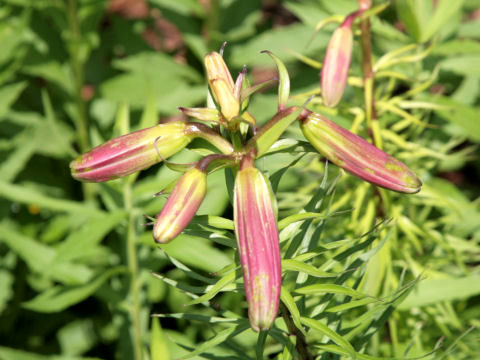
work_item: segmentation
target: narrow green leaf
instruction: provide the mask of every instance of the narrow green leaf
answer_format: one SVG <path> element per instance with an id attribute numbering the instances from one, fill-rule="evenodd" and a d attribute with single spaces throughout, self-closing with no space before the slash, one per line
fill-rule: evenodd
<path id="1" fill-rule="evenodd" d="M 192 270 L 187 266 L 176 259 L 166 254 L 166 255 L 173 265 L 182 271 L 188 276 L 193 279 L 198 280 L 204 282 L 208 284 L 212 284 L 215 283 L 215 280 L 202 275 Z"/>
<path id="2" fill-rule="evenodd" d="M 283 167 L 270 176 L 271 187 L 273 192 L 276 193 L 281 179 L 288 169 L 294 166 L 303 158 L 304 154 L 303 154 L 299 156 L 293 161 L 284 167 Z M 288 226 L 288 222 L 286 225 L 282 224 L 283 221 L 286 221 L 286 219 L 281 220 L 278 225 L 280 230 L 287 226 Z"/>
<path id="3" fill-rule="evenodd" d="M 270 148 L 280 137 L 284 132 L 297 118 L 300 114 L 303 108 L 299 107 L 292 107 L 278 113 L 265 125 L 259 130 L 255 136 L 250 139 L 246 146 L 246 151 L 256 149 L 257 158 L 265 154 Z"/>
<path id="4" fill-rule="evenodd" d="M 349 355 L 351 359 L 356 359 L 356 354 L 355 350 L 351 344 L 339 334 L 329 328 L 324 324 L 317 320 L 302 317 L 301 322 L 312 329 L 321 333 L 329 338 L 336 343 L 346 351 L 347 355 Z"/>
<path id="5" fill-rule="evenodd" d="M 331 216 L 318 213 L 309 212 L 305 212 L 305 213 L 294 214 L 283 219 L 278 222 L 278 228 L 279 230 L 283 230 L 285 228 L 289 225 L 294 223 L 297 222 L 309 219 L 325 219 Z"/>
<path id="6" fill-rule="evenodd" d="M 250 326 L 248 322 L 244 322 L 244 323 L 221 331 L 216 335 L 196 348 L 194 351 L 179 358 L 179 360 L 185 360 L 195 356 L 201 354 L 210 349 L 222 343 L 228 339 L 237 335 L 247 330 Z"/>
<path id="7" fill-rule="evenodd" d="M 328 312 L 335 313 L 355 308 L 359 307 L 379 301 L 379 300 L 372 298 L 362 298 L 364 299 L 357 300 L 353 300 L 336 306 L 330 307 L 324 310 L 324 311 Z"/>
<path id="8" fill-rule="evenodd" d="M 3 360 L 102 360 L 98 358 L 87 357 L 89 358 L 84 357 L 80 357 L 68 355 L 41 355 L 21 350 L 0 346 L 0 359 Z"/>
<path id="9" fill-rule="evenodd" d="M 405 300 L 399 305 L 399 309 L 405 310 L 414 307 L 424 306 L 447 301 L 466 299 L 480 294 L 480 276 L 476 275 L 472 275 L 461 278 L 446 278 L 428 279 L 420 281 Z M 444 290 L 448 288 L 448 292 Z"/>
<path id="10" fill-rule="evenodd" d="M 294 271 L 301 272 L 307 274 L 311 276 L 323 278 L 328 277 L 335 277 L 339 274 L 335 274 L 319 270 L 313 266 L 297 260 L 293 259 L 282 259 L 282 270 L 287 271 Z"/>
<path id="11" fill-rule="evenodd" d="M 197 216 L 193 219 L 191 223 L 196 223 L 208 225 L 219 229 L 234 230 L 234 224 L 232 220 L 218 216 L 208 215 L 200 215 L 202 216 Z"/>
<path id="12" fill-rule="evenodd" d="M 21 82 L 8 85 L 3 85 L 0 89 L 0 116 L 4 115 L 10 108 L 11 106 L 16 100 L 27 86 L 27 82 Z"/>
<path id="13" fill-rule="evenodd" d="M 0 268 L 0 316 L 6 308 L 8 303 L 12 297 L 14 293 L 13 285 L 14 283 L 14 276 L 8 271 Z"/>
<path id="14" fill-rule="evenodd" d="M 177 259 L 186 265 L 198 268 L 208 272 L 214 272 L 228 265 L 232 262 L 231 258 L 223 252 L 213 247 L 211 240 L 196 236 L 192 236 L 185 234 L 180 234 L 175 240 L 168 244 L 163 244 L 159 246 L 171 256 Z"/>
<path id="15" fill-rule="evenodd" d="M 0 181 L 11 182 L 16 177 L 19 172 L 23 170 L 27 163 L 35 152 L 36 146 L 35 142 L 31 141 L 32 139 L 32 129 L 27 129 L 22 133 L 15 138 L 16 146 L 13 151 L 10 152 L 7 159 L 3 160 L 0 166 Z"/>
<path id="16" fill-rule="evenodd" d="M 151 360 L 170 360 L 170 356 L 165 336 L 162 330 L 158 317 L 154 317 L 152 320 L 152 326 L 150 344 L 150 356 Z"/>
<path id="17" fill-rule="evenodd" d="M 324 353 L 325 352 L 333 353 L 335 354 L 347 356 L 351 354 L 343 348 L 337 345 L 332 344 L 328 344 L 326 345 L 315 345 L 315 348 L 322 350 L 323 350 L 319 355 Z M 358 353 L 356 353 L 356 356 L 358 360 L 389 360 L 389 359 L 393 360 L 395 358 L 376 357 Z"/>
<path id="18" fill-rule="evenodd" d="M 446 23 L 456 16 L 456 13 L 462 8 L 463 0 L 457 0 L 453 2 L 450 0 L 440 0 L 436 2 L 435 9 L 433 15 L 428 23 L 422 36 L 422 42 L 425 42 L 431 39 L 434 35 L 438 33 Z"/>
<path id="19" fill-rule="evenodd" d="M 6 182 L 0 181 L 0 196 L 1 196 L 12 201 L 16 201 L 25 204 L 34 204 L 40 207 L 55 211 L 62 211 L 86 214 L 93 216 L 104 213 L 102 211 L 97 209 L 92 206 L 79 202 L 61 199 L 58 199 L 47 196 L 37 190 L 23 186 L 12 184 Z"/>
<path id="20" fill-rule="evenodd" d="M 312 285 L 309 285 L 301 288 L 295 289 L 295 292 L 301 294 L 308 295 L 315 294 L 313 295 L 319 294 L 330 293 L 337 294 L 341 294 L 354 297 L 364 298 L 366 297 L 371 297 L 358 291 L 342 285 L 332 284 L 316 284 Z"/>
<path id="21" fill-rule="evenodd" d="M 290 81 L 289 77 L 288 72 L 283 62 L 276 56 L 272 52 L 265 50 L 261 52 L 268 54 L 274 61 L 277 67 L 279 76 L 278 99 L 278 110 L 280 111 L 286 108 L 286 105 L 289 97 L 290 89 Z"/>
<path id="22" fill-rule="evenodd" d="M 69 236 L 61 243 L 57 249 L 56 260 L 65 262 L 80 258 L 92 247 L 98 245 L 108 233 L 122 221 L 126 218 L 127 212 L 123 210 L 118 210 L 89 221 L 81 226 L 79 230 L 71 232 Z"/>
<path id="23" fill-rule="evenodd" d="M 208 286 L 207 288 L 207 292 L 203 295 L 196 299 L 186 304 L 186 306 L 188 306 L 205 302 L 211 299 L 216 295 L 226 286 L 234 282 L 235 280 L 235 275 L 236 275 L 234 271 L 232 271 L 232 272 L 225 275 L 220 279 L 218 281 L 215 285 Z"/>
<path id="24" fill-rule="evenodd" d="M 56 254 L 56 250 L 18 232 L 11 227 L 4 224 L 0 224 L 0 241 L 2 241 L 15 253 L 26 262 L 29 268 L 33 271 L 44 275 L 66 284 L 80 284 L 89 280 L 93 272 L 92 270 L 84 266 L 67 262 L 55 262 Z"/>
<path id="25" fill-rule="evenodd" d="M 56 286 L 47 290 L 34 298 L 22 304 L 23 307 L 30 310 L 45 313 L 53 313 L 62 311 L 71 306 L 82 301 L 93 294 L 104 283 L 111 277 L 118 274 L 127 272 L 127 269 L 123 267 L 116 267 L 108 270 L 90 282 L 85 285 L 77 286 Z"/>
<path id="26" fill-rule="evenodd" d="M 199 314 L 183 313 L 173 313 L 171 314 L 154 314 L 151 316 L 162 318 L 168 318 L 183 319 L 202 322 L 211 324 L 216 323 L 238 323 L 243 320 L 233 317 L 232 318 L 218 317 Z"/>

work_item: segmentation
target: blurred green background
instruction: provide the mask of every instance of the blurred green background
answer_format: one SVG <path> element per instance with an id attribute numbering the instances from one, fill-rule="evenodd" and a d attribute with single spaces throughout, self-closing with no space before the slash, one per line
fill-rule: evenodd
<path id="1" fill-rule="evenodd" d="M 163 249 L 156 247 L 142 215 L 154 216 L 160 210 L 166 198 L 151 198 L 180 175 L 159 164 L 133 178 L 101 184 L 82 184 L 70 178 L 69 163 L 75 156 L 120 134 L 156 124 L 160 119 L 183 118 L 177 107 L 204 106 L 207 90 L 203 74 L 203 56 L 228 41 L 224 56 L 234 76 L 246 65 L 252 84 L 277 76 L 273 62 L 259 51 L 270 50 L 286 62 L 292 80 L 292 103 L 302 103 L 319 87 L 319 70 L 305 57 L 321 63 L 330 35 L 339 23 L 329 23 L 314 35 L 316 24 L 333 15 L 344 16 L 358 8 L 357 0 L 285 0 L 176 0 L 3 0 L 0 4 L 0 296 L 0 359 L 139 359 L 139 345 L 145 359 L 175 359 L 190 353 L 208 339 L 215 339 L 193 358 L 222 359 L 259 359 L 257 335 L 249 330 L 238 336 L 215 337 L 224 329 L 213 320 L 218 312 L 229 318 L 228 310 L 244 318 L 247 310 L 238 280 L 209 303 L 185 308 L 190 292 L 207 292 L 216 282 L 215 273 L 236 261 L 231 232 L 193 227 Z M 393 219 L 386 247 L 383 242 L 374 252 L 359 247 L 338 258 L 332 246 L 310 263 L 319 269 L 325 263 L 340 274 L 358 257 L 363 261 L 362 274 L 347 280 L 370 295 L 382 297 L 397 290 L 405 279 L 416 282 L 413 290 L 381 314 L 389 320 L 381 323 L 372 311 L 370 331 L 359 329 L 345 337 L 354 342 L 355 350 L 376 356 L 407 357 L 425 355 L 444 337 L 444 346 L 426 359 L 480 359 L 479 323 L 480 313 L 480 164 L 478 146 L 480 139 L 480 0 L 394 1 L 372 20 L 374 62 L 389 54 L 377 71 L 377 108 L 386 150 L 413 168 L 426 184 L 419 195 L 408 197 L 391 195 L 387 217 Z M 282 178 L 277 193 L 281 218 L 298 212 L 313 198 L 323 179 L 333 182 L 339 172 L 333 165 L 327 173 L 321 157 L 309 154 L 293 165 L 299 154 L 286 151 L 261 162 L 262 170 Z M 313 224 L 323 231 L 322 242 L 357 238 L 375 225 L 373 187 L 345 175 L 338 181 L 336 195 L 326 192 L 333 210 L 349 210 L 327 221 Z M 368 134 L 361 121 L 362 97 L 360 50 L 356 36 L 350 83 L 339 109 L 327 110 L 314 98 L 308 107 L 324 112 L 344 127 L 356 126 L 360 135 Z M 209 175 L 209 193 L 198 214 L 231 217 L 231 207 L 223 171 Z M 262 124 L 276 113 L 275 89 L 254 96 L 249 110 Z M 287 344 L 285 334 L 273 333 L 261 347 L 265 358 L 275 358 Z M 336 321 L 350 323 L 352 330 L 362 325 L 351 321 L 370 310 L 365 304 L 338 311 Z M 179 316 L 152 321 L 151 314 L 189 313 L 208 315 L 207 324 L 198 319 Z M 186 150 L 175 156 L 174 162 L 186 163 L 198 158 L 196 151 Z M 316 348 L 321 359 L 344 358 L 327 349 Z M 294 126 L 288 135 L 299 140 L 302 133 Z M 302 279 L 287 276 L 292 289 Z M 162 280 L 152 276 L 151 272 L 166 275 Z"/>

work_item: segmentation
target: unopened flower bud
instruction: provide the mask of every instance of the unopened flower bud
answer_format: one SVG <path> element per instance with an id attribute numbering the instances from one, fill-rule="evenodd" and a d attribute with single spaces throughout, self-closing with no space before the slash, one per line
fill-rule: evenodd
<path id="1" fill-rule="evenodd" d="M 414 173 L 407 168 L 407 166 L 381 150 L 372 145 L 362 138 L 345 129 L 319 114 L 309 112 L 309 114 L 303 118 L 301 126 L 303 133 L 310 143 L 323 155 L 333 163 L 356 176 L 376 185 L 392 190 L 405 193 L 415 193 L 419 191 L 421 187 L 421 182 Z"/>
<path id="2" fill-rule="evenodd" d="M 213 93 L 216 95 L 216 99 L 219 105 L 222 114 L 226 120 L 230 120 L 239 115 L 240 106 L 239 99 L 234 96 L 233 92 L 229 91 L 227 84 L 223 79 L 213 79 L 210 83 Z"/>
<path id="3" fill-rule="evenodd" d="M 209 82 L 216 79 L 222 79 L 224 80 L 229 91 L 233 93 L 234 89 L 234 82 L 229 70 L 223 58 L 219 53 L 215 52 L 211 52 L 204 57 L 204 61 L 207 75 Z"/>
<path id="4" fill-rule="evenodd" d="M 179 235 L 192 219 L 200 206 L 205 196 L 207 187 L 206 173 L 203 169 L 193 168 L 181 176 L 171 193 L 166 203 L 157 217 L 154 225 L 153 236 L 157 243 L 167 243 Z"/>
<path id="5" fill-rule="evenodd" d="M 340 27 L 336 29 L 331 38 L 328 45 L 321 73 L 321 87 L 323 100 L 325 105 L 331 107 L 337 105 L 343 95 L 346 86 L 352 53 L 353 43 L 353 38 L 352 27 L 354 16 L 350 14 Z"/>
<path id="6" fill-rule="evenodd" d="M 167 158 L 181 150 L 190 142 L 193 136 L 186 134 L 188 123 L 180 122 L 170 122 L 141 130 L 115 138 L 103 144 L 96 147 L 90 151 L 81 155 L 71 162 L 70 165 L 72 176 L 81 181 L 96 182 L 102 182 L 122 177 L 147 168 L 154 164 L 162 161 L 162 158 Z"/>
<path id="7" fill-rule="evenodd" d="M 208 80 L 214 97 L 220 107 L 221 112 L 226 120 L 231 120 L 239 114 L 240 109 L 239 96 L 235 96 L 235 84 L 226 64 L 225 63 L 222 56 L 216 52 L 211 52 L 205 56 L 204 61 Z"/>
<path id="8" fill-rule="evenodd" d="M 236 175 L 234 191 L 234 215 L 235 231 L 242 269 L 250 323 L 253 330 L 258 331 L 269 329 L 272 325 L 277 315 L 281 286 L 281 261 L 278 232 L 271 188 L 267 178 L 253 165 L 253 159 L 247 157 L 242 160 L 241 168 Z"/>

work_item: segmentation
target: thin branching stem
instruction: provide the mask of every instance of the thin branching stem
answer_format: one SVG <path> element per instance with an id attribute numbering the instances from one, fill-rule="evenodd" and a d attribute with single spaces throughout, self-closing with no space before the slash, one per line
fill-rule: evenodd
<path id="1" fill-rule="evenodd" d="M 84 64 L 79 50 L 81 42 L 81 32 L 78 17 L 77 0 L 68 0 L 67 6 L 66 10 L 70 33 L 69 43 L 67 44 L 72 72 L 72 76 L 74 92 L 73 96 L 75 101 L 76 115 L 73 120 L 75 125 L 79 145 L 81 153 L 87 152 L 90 148 L 87 111 L 85 102 L 82 96 L 82 91 L 84 84 Z M 93 200 L 95 187 L 90 183 L 82 183 L 83 192 L 86 200 L 89 201 Z"/>
<path id="2" fill-rule="evenodd" d="M 373 69 L 372 58 L 371 31 L 371 27 L 369 18 L 365 18 L 360 23 L 361 35 L 362 63 L 363 79 L 364 91 L 365 113 L 368 132 L 373 143 L 377 148 L 382 149 L 382 141 L 379 124 L 376 111 L 375 102 L 375 74 Z M 383 203 L 382 195 L 379 189 L 375 187 L 375 194 L 378 199 L 377 207 L 376 211 L 378 216 L 383 217 L 385 216 L 385 207 Z"/>

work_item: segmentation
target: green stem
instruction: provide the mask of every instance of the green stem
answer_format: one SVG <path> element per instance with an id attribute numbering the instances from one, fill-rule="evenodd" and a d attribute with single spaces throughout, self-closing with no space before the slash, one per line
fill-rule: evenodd
<path id="1" fill-rule="evenodd" d="M 140 315 L 141 309 L 139 297 L 140 285 L 138 281 L 138 261 L 136 247 L 135 214 L 133 210 L 132 191 L 131 183 L 126 178 L 123 188 L 124 206 L 129 215 L 128 220 L 126 245 L 128 266 L 130 277 L 130 284 L 129 293 L 131 302 L 129 308 L 132 328 L 131 328 L 134 357 L 135 360 L 142 360 L 143 345 L 142 344 L 142 335 L 140 319 Z"/>
<path id="2" fill-rule="evenodd" d="M 218 30 L 219 26 L 219 19 L 218 15 L 219 11 L 219 0 L 210 0 L 209 5 L 208 15 L 206 21 L 206 26 L 207 38 L 209 50 L 216 50 L 217 43 L 215 34 Z"/>
<path id="3" fill-rule="evenodd" d="M 376 114 L 375 103 L 375 82 L 374 76 L 375 76 L 372 65 L 371 31 L 370 30 L 370 20 L 366 18 L 360 22 L 361 36 L 362 60 L 362 65 L 364 89 L 365 110 L 368 132 L 375 146 L 381 149 L 382 147 L 382 141 L 380 133 L 380 130 Z"/>
<path id="4" fill-rule="evenodd" d="M 84 65 L 79 53 L 79 46 L 81 42 L 81 34 L 77 14 L 77 0 L 68 0 L 67 7 L 67 16 L 71 39 L 68 45 L 68 49 L 72 71 L 75 105 L 77 115 L 73 118 L 78 138 L 78 143 L 82 153 L 90 150 L 90 144 L 88 130 L 88 121 L 86 105 L 82 96 L 82 91 L 84 84 Z M 88 183 L 83 183 L 82 186 L 85 197 L 87 201 L 92 201 L 94 196 L 95 189 L 94 184 Z"/>
<path id="5" fill-rule="evenodd" d="M 383 145 L 381 136 L 379 123 L 377 119 L 375 104 L 375 74 L 373 70 L 372 61 L 371 32 L 370 19 L 369 18 L 365 18 L 360 23 L 361 34 L 362 64 L 364 91 L 365 110 L 368 133 L 373 143 L 377 148 L 382 149 Z M 386 213 L 386 206 L 383 200 L 381 190 L 375 186 L 375 195 L 378 199 L 376 211 L 378 216 L 384 217 Z"/>
<path id="6" fill-rule="evenodd" d="M 301 331 L 296 327 L 294 323 L 291 315 L 287 307 L 286 307 L 281 300 L 280 305 L 280 312 L 287 326 L 290 335 L 294 335 L 296 338 L 296 348 L 298 355 L 298 360 L 312 360 L 314 359 L 308 348 L 305 337 Z"/>

